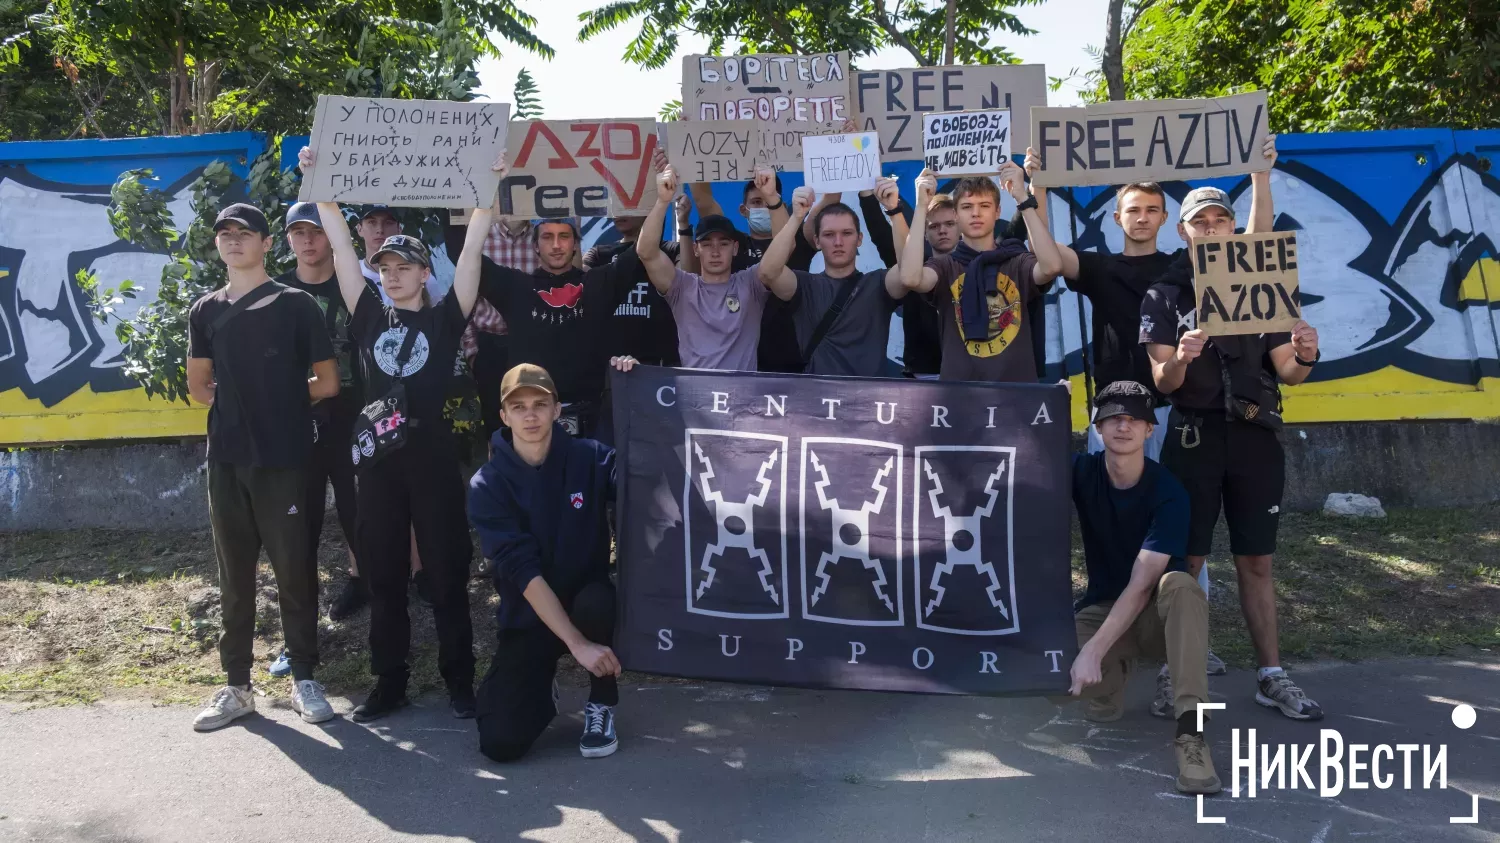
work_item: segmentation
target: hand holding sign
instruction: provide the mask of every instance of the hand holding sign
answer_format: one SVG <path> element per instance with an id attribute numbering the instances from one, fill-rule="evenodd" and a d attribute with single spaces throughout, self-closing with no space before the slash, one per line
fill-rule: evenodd
<path id="1" fill-rule="evenodd" d="M 929 169 L 924 169 L 919 175 L 914 184 L 918 207 L 925 209 L 937 191 L 937 180 L 935 174 Z"/>
<path id="2" fill-rule="evenodd" d="M 1039 157 L 1033 147 L 1027 147 L 1023 168 L 1028 179 L 1034 179 L 1036 174 L 1041 169 L 1041 162 Z"/>
<path id="3" fill-rule="evenodd" d="M 779 203 L 780 196 L 776 189 L 777 176 L 775 170 L 765 165 L 758 165 L 755 169 L 753 178 L 755 190 L 769 203 Z"/>
<path id="4" fill-rule="evenodd" d="M 883 177 L 877 180 L 875 196 L 885 210 L 892 211 L 899 207 L 900 197 L 897 179 L 890 177 Z"/>
<path id="5" fill-rule="evenodd" d="M 671 204 L 678 187 L 678 181 L 676 171 L 671 165 L 667 165 L 657 176 L 658 202 L 665 204 Z"/>
<path id="6" fill-rule="evenodd" d="M 1010 193 L 1017 202 L 1025 201 L 1029 194 L 1026 183 L 1024 170 L 1008 159 L 1000 169 L 999 176 L 1002 187 Z"/>
<path id="7" fill-rule="evenodd" d="M 815 193 L 812 188 L 804 185 L 795 189 L 792 202 L 792 216 L 799 218 L 805 216 L 815 200 Z"/>
<path id="8" fill-rule="evenodd" d="M 494 161 L 491 166 L 492 171 L 496 173 L 498 178 L 502 180 L 509 174 L 509 164 L 504 150 L 501 150 Z"/>
<path id="9" fill-rule="evenodd" d="M 310 177 L 310 172 L 315 163 L 315 153 L 310 145 L 302 148 L 298 154 L 298 167 L 305 177 Z"/>

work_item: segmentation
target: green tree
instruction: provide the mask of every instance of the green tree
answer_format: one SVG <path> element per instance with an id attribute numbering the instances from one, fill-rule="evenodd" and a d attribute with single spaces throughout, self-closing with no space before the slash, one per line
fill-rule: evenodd
<path id="1" fill-rule="evenodd" d="M 1500 126 L 1500 3 L 1469 0 L 1162 0 L 1144 12 L 1124 42 L 1123 66 L 1126 85 L 1133 98 L 1207 97 L 1249 89 L 1270 91 L 1271 129 L 1280 132 L 1364 130 L 1435 126 L 1473 128 Z"/>
<path id="2" fill-rule="evenodd" d="M 520 120 L 535 120 L 541 118 L 543 113 L 539 88 L 530 73 L 523 67 L 519 71 L 513 90 L 513 104 L 511 114 L 511 119 Z"/>
<path id="3" fill-rule="evenodd" d="M 681 32 L 707 36 L 710 52 L 719 53 L 728 48 L 742 52 L 807 53 L 847 50 L 856 58 L 893 46 L 906 51 L 919 66 L 943 63 L 997 64 L 1015 62 L 1014 55 L 991 38 L 1000 31 L 1015 35 L 1032 34 L 1012 12 L 1014 8 L 1038 3 L 1042 0 L 954 0 L 932 7 L 923 0 L 801 0 L 742 0 L 738 2 L 715 2 L 711 0 L 619 0 L 581 15 L 580 41 L 639 19 L 639 32 L 626 48 L 624 59 L 646 68 L 661 68 L 676 55 Z"/>

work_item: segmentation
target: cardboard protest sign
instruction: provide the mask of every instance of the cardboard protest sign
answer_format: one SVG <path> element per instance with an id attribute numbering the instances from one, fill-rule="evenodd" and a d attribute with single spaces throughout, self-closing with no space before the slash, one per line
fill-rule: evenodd
<path id="1" fill-rule="evenodd" d="M 1030 113 L 1034 145 L 1043 164 L 1032 180 L 1039 186 L 1084 186 L 1210 178 L 1270 170 L 1271 164 L 1260 151 L 1268 132 L 1267 95 L 1262 91 L 1217 98 L 1184 100 L 1118 101 L 1071 108 L 1033 108 Z"/>
<path id="2" fill-rule="evenodd" d="M 655 119 L 621 119 L 613 120 L 541 121 L 513 122 L 507 148 L 511 170 L 499 186 L 499 215 L 506 217 L 542 218 L 604 216 L 645 216 L 655 202 L 653 157 L 658 145 Z"/>
<path id="3" fill-rule="evenodd" d="M 923 143 L 925 167 L 938 175 L 947 177 L 989 175 L 998 173 L 1003 163 L 1009 159 L 1009 142 L 1011 130 L 1011 115 L 1009 110 L 999 110 L 930 114 L 923 116 Z"/>
<path id="4" fill-rule="evenodd" d="M 504 103 L 390 99 L 319 96 L 310 144 L 318 153 L 317 167 L 311 177 L 303 179 L 298 198 L 302 201 L 328 201 L 350 203 L 378 203 L 406 207 L 488 208 L 493 204 L 498 176 L 490 167 L 506 145 L 510 105 Z"/>
<path id="5" fill-rule="evenodd" d="M 842 134 L 803 137 L 803 169 L 806 185 L 811 187 L 819 194 L 838 192 L 854 192 L 873 189 L 880 174 L 881 163 L 878 138 L 874 132 Z"/>
<path id="6" fill-rule="evenodd" d="M 802 140 L 804 136 L 830 134 L 834 132 L 818 124 L 808 123 L 768 125 L 755 121 L 700 121 L 664 123 L 661 128 L 668 158 L 685 182 L 742 182 L 752 179 L 756 166 L 767 165 L 780 172 L 790 169 L 800 169 L 802 164 Z"/>
<path id="7" fill-rule="evenodd" d="M 1211 336 L 1267 333 L 1289 331 L 1302 318 L 1299 294 L 1297 241 L 1295 232 L 1276 232 L 1267 234 L 1244 234 L 1219 237 L 1194 238 L 1192 259 L 1197 307 L 1197 326 Z"/>
<path id="8" fill-rule="evenodd" d="M 835 131 L 854 115 L 850 106 L 849 55 L 846 51 L 803 56 L 767 54 L 731 56 L 690 55 L 683 59 L 682 114 L 686 121 L 752 120 L 779 124 L 814 123 Z"/>
<path id="9" fill-rule="evenodd" d="M 1023 116 L 1034 106 L 1045 106 L 1047 102 L 1047 81 L 1044 65 L 1032 65 L 954 66 L 858 72 L 854 75 L 855 105 L 862 130 L 878 132 L 881 139 L 883 160 L 889 162 L 923 159 L 920 115 L 928 113 L 1004 109 Z M 1010 147 L 1023 152 L 1031 142 L 1028 123 L 1023 118 L 1012 128 Z"/>

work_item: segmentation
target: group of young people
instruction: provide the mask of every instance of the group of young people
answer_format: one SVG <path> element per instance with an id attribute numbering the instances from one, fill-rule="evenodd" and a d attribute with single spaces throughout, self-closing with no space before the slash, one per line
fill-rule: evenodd
<path id="1" fill-rule="evenodd" d="M 1082 527 L 1089 585 L 1076 614 L 1081 653 L 1071 668 L 1072 696 L 1087 698 L 1090 719 L 1117 720 L 1123 687 L 1136 657 L 1163 658 L 1151 713 L 1176 719 L 1180 789 L 1214 793 L 1220 786 L 1196 716 L 1212 667 L 1203 566 L 1221 508 L 1227 518 L 1243 610 L 1260 665 L 1255 700 L 1298 720 L 1323 716 L 1279 665 L 1272 563 L 1283 482 L 1278 383 L 1299 384 L 1317 363 L 1317 332 L 1302 322 L 1289 334 L 1207 338 L 1197 327 L 1187 255 L 1156 249 L 1168 211 L 1162 187 L 1145 182 L 1120 188 L 1115 216 L 1126 238 L 1121 254 L 1078 252 L 1053 240 L 1047 224 L 1045 192 L 1027 183 L 1038 162 L 1029 149 L 1024 167 L 1006 161 L 997 178 L 962 178 L 940 196 L 932 172 L 917 177 L 913 209 L 888 177 L 860 197 L 861 211 L 802 186 L 785 202 L 775 172 L 760 168 L 742 192 L 749 232 L 738 231 L 702 184 L 682 189 L 673 166 L 658 158 L 657 200 L 646 217 L 614 220 L 624 239 L 579 255 L 580 233 L 573 219 L 493 222 L 491 209 L 476 209 L 445 238 L 455 269 L 451 290 L 432 289 L 432 256 L 421 239 L 389 230 L 387 208 L 360 212 L 361 261 L 343 210 L 331 203 L 292 206 L 285 228 L 298 268 L 272 282 L 263 266 L 272 244 L 264 215 L 248 204 L 226 207 L 214 228 L 230 281 L 191 309 L 188 372 L 193 399 L 209 406 L 209 491 L 225 616 L 220 649 L 227 680 L 194 725 L 215 729 L 255 710 L 250 687 L 256 558 L 264 545 L 277 578 L 294 709 L 311 723 L 334 716 L 317 681 L 318 545 L 326 482 L 332 480 L 358 594 L 369 599 L 372 689 L 351 716 L 373 721 L 406 704 L 409 646 L 408 583 L 419 565 L 439 638 L 439 664 L 455 717 L 477 718 L 481 751 L 501 762 L 523 756 L 558 712 L 557 661 L 568 652 L 592 675 L 579 750 L 589 758 L 615 752 L 618 660 L 610 648 L 615 612 L 606 510 L 616 491 L 607 372 L 643 362 L 699 368 L 864 376 L 882 375 L 892 312 L 902 307 L 909 376 L 980 382 L 1037 382 L 1036 305 L 1058 276 L 1091 301 L 1097 395 L 1088 454 L 1074 458 L 1073 494 Z M 476 693 L 468 594 L 473 526 L 500 599 L 494 658 Z M 477 380 L 491 456 L 464 489 L 460 450 L 446 409 L 456 377 Z M 1234 232 L 1236 212 L 1223 191 L 1199 187 L 1182 202 L 1177 230 L 1184 241 Z M 1248 233 L 1269 232 L 1273 216 L 1268 173 L 1254 174 Z M 861 271 L 857 255 L 867 233 L 886 267 Z M 1016 200 L 1016 218 L 1000 221 L 1001 190 Z M 317 165 L 313 150 L 302 150 L 304 175 Z M 678 238 L 662 242 L 669 209 Z M 357 604 L 345 591 L 332 608 Z M 1275 161 L 1274 136 L 1261 151 Z"/>

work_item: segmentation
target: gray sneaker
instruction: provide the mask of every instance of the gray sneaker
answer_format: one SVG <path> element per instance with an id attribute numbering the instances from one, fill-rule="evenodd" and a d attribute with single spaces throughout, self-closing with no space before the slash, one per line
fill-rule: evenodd
<path id="1" fill-rule="evenodd" d="M 1175 718 L 1175 697 L 1170 672 L 1164 667 L 1158 674 L 1156 692 L 1149 709 L 1153 716 L 1164 718 Z"/>
<path id="2" fill-rule="evenodd" d="M 1206 655 L 1206 673 L 1210 676 L 1220 676 L 1227 674 L 1227 667 L 1223 661 L 1209 648 Z"/>
<path id="3" fill-rule="evenodd" d="M 224 686 L 217 691 L 206 708 L 198 714 L 193 722 L 193 728 L 197 731 L 204 732 L 216 730 L 243 716 L 253 713 L 255 709 L 253 694 L 234 686 Z"/>
<path id="4" fill-rule="evenodd" d="M 1321 720 L 1324 716 L 1323 710 L 1316 702 L 1306 697 L 1303 691 L 1294 683 L 1284 671 L 1269 676 L 1259 681 L 1255 701 L 1260 705 L 1279 709 L 1286 717 L 1297 720 Z"/>
<path id="5" fill-rule="evenodd" d="M 336 715 L 326 699 L 323 686 L 312 680 L 303 680 L 293 683 L 291 702 L 292 709 L 300 714 L 304 722 L 317 724 L 328 721 Z"/>

